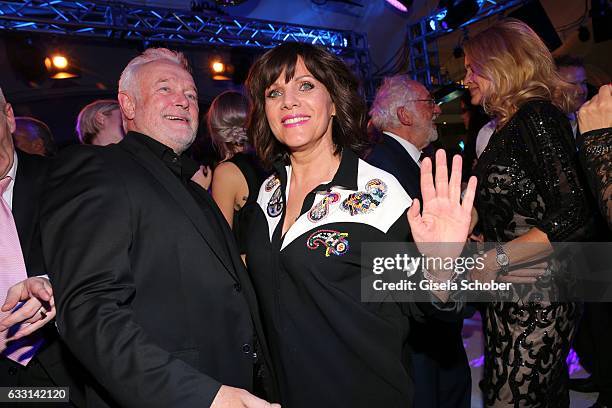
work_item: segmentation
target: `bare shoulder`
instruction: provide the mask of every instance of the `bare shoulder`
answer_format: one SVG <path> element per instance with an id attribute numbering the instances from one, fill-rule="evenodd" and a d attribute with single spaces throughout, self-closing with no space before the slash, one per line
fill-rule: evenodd
<path id="1" fill-rule="evenodd" d="M 212 187 L 214 196 L 216 187 L 218 193 L 222 190 L 235 194 L 241 187 L 246 186 L 246 180 L 239 168 L 232 162 L 225 161 L 217 165 L 213 173 Z"/>
<path id="2" fill-rule="evenodd" d="M 217 177 L 217 175 L 230 178 L 237 178 L 235 179 L 244 178 L 239 168 L 233 162 L 225 161 L 220 163 L 215 167 L 214 172 L 214 177 Z"/>

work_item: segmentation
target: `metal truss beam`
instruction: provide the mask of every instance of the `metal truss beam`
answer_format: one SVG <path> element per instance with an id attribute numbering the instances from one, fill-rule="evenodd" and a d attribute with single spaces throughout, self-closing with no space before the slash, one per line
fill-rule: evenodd
<path id="1" fill-rule="evenodd" d="M 370 60 L 366 34 L 347 31 L 253 19 L 239 18 L 211 13 L 131 5 L 116 1 L 85 0 L 81 1 L 40 0 L 0 1 L 0 30 L 16 32 L 27 32 L 76 37 L 139 41 L 147 45 L 152 42 L 172 44 L 204 46 L 244 47 L 264 49 L 271 48 L 284 42 L 302 42 L 323 46 L 348 61 L 356 72 L 362 76 L 367 97 L 372 97 L 373 88 L 370 71 Z"/>
<path id="2" fill-rule="evenodd" d="M 449 34 L 456 30 L 451 28 L 445 28 L 442 23 L 446 15 L 446 10 L 442 10 L 432 15 L 423 18 L 416 23 L 408 27 L 408 41 L 410 49 L 410 67 L 413 78 L 421 82 L 430 88 L 443 84 L 444 80 L 441 75 L 437 42 L 437 38 Z M 479 9 L 474 17 L 460 25 L 458 29 L 463 29 L 472 24 L 526 2 L 526 0 L 478 0 Z"/>
<path id="3" fill-rule="evenodd" d="M 171 42 L 175 43 L 202 44 L 265 48 L 272 47 L 286 41 L 305 42 L 322 45 L 340 53 L 361 47 L 359 35 L 353 32 L 287 24 L 260 20 L 237 18 L 207 13 L 129 5 L 115 1 L 47 1 L 23 0 L 21 1 L 0 1 L 0 28 L 7 30 L 37 32 L 52 34 Z"/>

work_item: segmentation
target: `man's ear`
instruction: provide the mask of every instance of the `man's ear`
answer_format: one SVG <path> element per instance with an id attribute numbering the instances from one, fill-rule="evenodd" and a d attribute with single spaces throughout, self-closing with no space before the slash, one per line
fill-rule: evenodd
<path id="1" fill-rule="evenodd" d="M 118 101 L 120 105 L 123 115 L 126 119 L 130 120 L 134 119 L 135 113 L 135 102 L 134 97 L 130 95 L 125 92 L 118 92 Z"/>
<path id="2" fill-rule="evenodd" d="M 413 124 L 413 120 L 412 113 L 407 110 L 404 106 L 401 106 L 397 108 L 396 114 L 399 121 L 402 125 L 406 126 L 410 126 Z"/>
<path id="3" fill-rule="evenodd" d="M 16 123 L 12 106 L 10 103 L 6 103 L 5 108 L 4 106 L 5 115 L 7 119 L 7 123 L 9 128 L 10 134 L 14 133 L 16 129 Z"/>

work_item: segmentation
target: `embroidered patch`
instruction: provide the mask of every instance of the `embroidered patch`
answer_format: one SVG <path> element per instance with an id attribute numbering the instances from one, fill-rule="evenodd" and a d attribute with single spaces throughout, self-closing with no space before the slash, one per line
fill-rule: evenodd
<path id="1" fill-rule="evenodd" d="M 280 184 L 280 181 L 278 177 L 274 177 L 266 182 L 265 186 L 265 190 L 266 192 L 270 192 L 275 187 Z"/>
<path id="2" fill-rule="evenodd" d="M 308 213 L 308 219 L 312 222 L 317 222 L 327 216 L 329 212 L 330 205 L 340 200 L 340 194 L 331 192 L 326 194 L 324 198 L 311 209 Z"/>
<path id="3" fill-rule="evenodd" d="M 325 256 L 328 257 L 332 254 L 334 255 L 341 256 L 345 254 L 349 249 L 349 243 L 346 238 L 350 234 L 346 233 L 342 233 L 338 231 L 330 230 L 319 230 L 310 235 L 307 241 L 307 247 L 312 250 L 316 249 L 322 245 L 326 248 L 325 252 Z"/>
<path id="4" fill-rule="evenodd" d="M 272 195 L 268 203 L 267 208 L 267 212 L 270 217 L 275 217 L 279 216 L 282 212 L 283 206 L 283 200 L 281 188 L 282 187 L 278 186 Z"/>
<path id="5" fill-rule="evenodd" d="M 351 194 L 342 202 L 341 207 L 344 211 L 348 211 L 352 216 L 358 214 L 365 214 L 370 212 L 377 208 L 382 202 L 386 196 L 387 188 L 386 184 L 379 179 L 371 179 L 366 185 L 365 191 L 360 191 Z"/>
<path id="6" fill-rule="evenodd" d="M 386 195 L 387 189 L 386 184 L 382 180 L 378 179 L 371 179 L 366 185 L 366 191 L 374 196 L 377 200 L 380 205 Z"/>

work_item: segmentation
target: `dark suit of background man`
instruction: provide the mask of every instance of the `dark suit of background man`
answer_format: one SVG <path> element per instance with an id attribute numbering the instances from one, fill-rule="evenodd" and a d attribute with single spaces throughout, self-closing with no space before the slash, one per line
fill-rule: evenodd
<path id="1" fill-rule="evenodd" d="M 371 164 L 387 171 L 395 176 L 412 198 L 420 198 L 420 156 L 423 150 L 438 137 L 436 126 L 433 122 L 442 111 L 424 86 L 406 76 L 394 76 L 386 78 L 377 93 L 370 112 L 373 125 L 383 133 L 382 139 L 372 149 L 366 159 Z M 415 392 L 414 408 L 447 407 L 451 408 L 470 407 L 471 387 L 470 371 L 461 336 L 462 322 L 443 322 L 432 319 L 424 323 L 415 321 L 411 322 L 414 328 L 411 332 L 409 343 L 414 352 L 412 358 L 412 374 Z"/>
<path id="2" fill-rule="evenodd" d="M 208 193 L 190 180 L 198 167 L 182 154 L 194 140 L 198 125 L 198 95 L 183 55 L 166 49 L 150 49 L 131 61 L 121 75 L 118 97 L 128 134 L 121 143 L 104 147 L 76 146 L 61 153 L 50 176 L 41 222 L 44 253 L 56 298 L 58 330 L 65 342 L 97 381 L 88 388 L 88 406 L 157 407 L 193 407 L 224 406 L 271 407 L 268 403 L 252 395 L 256 366 L 266 354 L 254 293 L 228 227 Z"/>
<path id="3" fill-rule="evenodd" d="M 0 172 L 0 180 L 10 176 L 11 180 L 6 189 L 2 193 L 2 197 L 11 209 L 19 241 L 17 245 L 21 247 L 27 275 L 32 277 L 46 274 L 42 254 L 38 221 L 41 196 L 48 169 L 48 160 L 42 157 L 30 155 L 15 149 L 11 134 L 15 129 L 15 120 L 11 105 L 7 103 L 0 88 Z M 0 356 L 0 385 L 5 387 L 44 386 L 69 386 L 71 400 L 74 405 L 83 406 L 83 396 L 74 377 L 75 362 L 60 340 L 55 327 L 51 324 L 38 331 L 35 336 L 43 338 L 43 344 L 32 359 L 25 367 L 4 356 Z M 0 293 L 0 304 L 4 303 L 6 292 Z M 15 332 L 11 328 L 8 332 Z"/>

